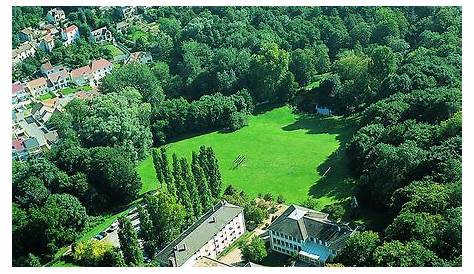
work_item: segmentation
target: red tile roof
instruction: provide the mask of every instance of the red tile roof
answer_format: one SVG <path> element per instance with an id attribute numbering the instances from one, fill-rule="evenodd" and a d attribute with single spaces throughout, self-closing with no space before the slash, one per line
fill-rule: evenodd
<path id="1" fill-rule="evenodd" d="M 21 83 L 17 82 L 15 83 L 13 83 L 12 86 L 12 95 L 17 93 L 22 90 L 24 90 L 24 86 Z"/>
<path id="2" fill-rule="evenodd" d="M 42 86 L 47 84 L 46 79 L 47 78 L 41 77 L 36 79 L 35 79 L 28 82 L 28 86 L 31 88 L 34 88 Z"/>
<path id="3" fill-rule="evenodd" d="M 52 70 L 53 68 L 52 63 L 51 65 L 50 61 L 47 62 L 41 65 L 41 69 L 44 70 L 49 71 L 47 70 Z"/>
<path id="4" fill-rule="evenodd" d="M 105 59 L 101 58 L 102 59 L 92 61 L 91 67 L 91 71 L 94 72 L 98 70 L 112 65 L 113 64 L 109 61 Z"/>
<path id="5" fill-rule="evenodd" d="M 91 72 L 91 70 L 89 66 L 84 66 L 79 68 L 78 68 L 71 71 L 70 74 L 72 78 L 78 78 L 85 75 L 89 75 Z"/>
<path id="6" fill-rule="evenodd" d="M 66 70 L 62 70 L 56 73 L 48 75 L 48 79 L 53 83 L 54 83 L 60 80 L 61 79 L 67 79 L 69 74 L 68 73 Z"/>
<path id="7" fill-rule="evenodd" d="M 68 26 L 66 29 L 65 27 L 65 31 L 66 33 L 71 32 L 77 30 L 77 26 L 75 25 L 70 25 L 72 26 Z"/>
<path id="8" fill-rule="evenodd" d="M 12 148 L 16 150 L 16 151 L 20 151 L 24 149 L 23 142 L 21 140 L 15 139 L 13 140 L 12 141 Z"/>

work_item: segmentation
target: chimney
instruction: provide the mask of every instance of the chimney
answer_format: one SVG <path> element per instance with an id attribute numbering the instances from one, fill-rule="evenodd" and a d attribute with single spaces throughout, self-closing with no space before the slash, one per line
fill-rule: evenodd
<path id="1" fill-rule="evenodd" d="M 182 251 L 185 251 L 187 248 L 187 246 L 185 242 L 183 245 Z"/>

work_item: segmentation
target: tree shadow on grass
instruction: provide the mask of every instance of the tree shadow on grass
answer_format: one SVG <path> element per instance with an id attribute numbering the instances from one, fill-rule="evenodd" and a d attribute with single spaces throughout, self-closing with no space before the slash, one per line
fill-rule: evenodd
<path id="1" fill-rule="evenodd" d="M 351 173 L 350 162 L 346 154 L 346 146 L 356 129 L 356 118 L 352 117 L 345 118 L 341 117 L 327 117 L 316 115 L 304 114 L 299 116 L 295 122 L 282 128 L 284 130 L 290 131 L 297 130 L 306 129 L 308 134 L 337 134 L 336 138 L 340 143 L 340 147 L 335 151 L 322 163 L 317 167 L 317 171 L 321 178 L 312 185 L 309 190 L 309 196 L 315 198 L 330 197 L 336 200 L 342 200 L 353 195 L 355 186 L 354 180 Z"/>

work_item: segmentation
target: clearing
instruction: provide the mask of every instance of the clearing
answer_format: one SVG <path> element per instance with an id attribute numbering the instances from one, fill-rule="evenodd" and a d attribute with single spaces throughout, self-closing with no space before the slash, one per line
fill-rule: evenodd
<path id="1" fill-rule="evenodd" d="M 249 125 L 237 131 L 230 133 L 218 131 L 173 142 L 167 145 L 170 158 L 172 153 L 191 158 L 191 152 L 198 150 L 201 145 L 212 146 L 219 161 L 224 184 L 224 188 L 230 184 L 239 189 L 243 190 L 252 197 L 269 192 L 275 195 L 281 194 L 286 199 L 286 203 L 301 203 L 309 197 L 317 198 L 320 208 L 351 196 L 353 192 L 353 184 L 349 174 L 349 167 L 341 145 L 347 141 L 354 129 L 353 119 L 338 117 L 323 117 L 311 115 L 302 115 L 293 113 L 288 106 L 278 108 L 249 117 Z M 143 185 L 142 193 L 158 188 L 151 155 L 145 160 L 140 163 L 137 169 L 142 179 Z M 239 157 L 245 159 L 235 168 L 235 163 Z M 326 176 L 321 176 L 330 168 Z"/>

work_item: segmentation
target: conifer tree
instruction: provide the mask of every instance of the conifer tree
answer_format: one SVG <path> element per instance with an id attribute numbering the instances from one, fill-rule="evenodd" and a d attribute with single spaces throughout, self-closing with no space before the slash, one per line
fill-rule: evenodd
<path id="1" fill-rule="evenodd" d="M 172 157 L 173 161 L 173 172 L 172 170 L 173 175 L 174 183 L 176 187 L 176 194 L 177 200 L 180 204 L 184 206 L 187 212 L 188 219 L 188 223 L 192 223 L 195 219 L 194 211 L 193 206 L 187 186 L 182 173 L 182 169 L 180 163 L 180 161 L 175 153 Z"/>
<path id="2" fill-rule="evenodd" d="M 203 212 L 205 212 L 211 207 L 213 202 L 212 199 L 212 195 L 208 185 L 207 179 L 205 175 L 204 171 L 199 162 L 199 159 L 197 153 L 193 152 L 192 157 L 192 171 L 194 179 L 195 182 L 197 187 L 200 198 L 201 205 L 203 209 Z"/>
<path id="3" fill-rule="evenodd" d="M 123 254 L 124 260 L 129 266 L 140 266 L 143 262 L 143 255 L 138 242 L 138 237 L 136 232 L 132 224 L 129 219 L 125 217 L 121 217 L 119 220 L 119 229 L 118 233 L 120 245 Z"/>
<path id="4" fill-rule="evenodd" d="M 167 184 L 172 181 L 172 177 L 169 165 L 168 157 L 167 156 L 166 149 L 163 147 L 160 148 L 161 162 L 161 170 L 163 178 L 166 183 Z"/>
<path id="5" fill-rule="evenodd" d="M 140 227 L 139 236 L 144 242 L 144 252 L 147 257 L 151 259 L 154 257 L 156 245 L 156 236 L 155 238 L 154 228 L 149 215 L 148 211 L 145 209 L 140 205 L 138 205 L 137 208 L 140 221 Z"/>
<path id="6" fill-rule="evenodd" d="M 180 163 L 182 171 L 182 175 L 187 187 L 192 204 L 193 205 L 194 215 L 197 218 L 195 219 L 199 218 L 202 214 L 203 209 L 199 198 L 199 194 L 195 182 L 193 175 L 190 169 L 189 164 L 186 158 L 180 158 Z"/>
<path id="7" fill-rule="evenodd" d="M 163 172 L 162 160 L 161 156 L 156 149 L 152 149 L 152 154 L 153 162 L 157 178 L 159 182 L 159 185 L 160 183 L 162 187 L 165 182 L 164 183 Z"/>
<path id="8" fill-rule="evenodd" d="M 222 181 L 218 163 L 218 161 L 212 148 L 213 147 L 207 147 L 205 150 L 206 159 L 208 171 L 208 181 L 211 192 L 213 197 L 215 198 L 219 198 L 221 193 L 222 183 Z"/>

